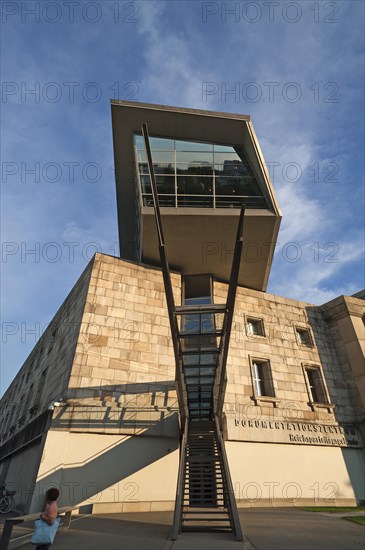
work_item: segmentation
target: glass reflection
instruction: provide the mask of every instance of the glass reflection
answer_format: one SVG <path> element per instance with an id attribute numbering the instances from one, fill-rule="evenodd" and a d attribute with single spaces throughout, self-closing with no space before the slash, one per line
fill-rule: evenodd
<path id="1" fill-rule="evenodd" d="M 198 162 L 196 163 L 185 164 L 183 163 L 178 163 L 176 166 L 176 170 L 178 175 L 213 175 L 213 167 L 210 163 L 204 164 Z"/>
<path id="2" fill-rule="evenodd" d="M 151 137 L 149 138 L 151 150 L 157 150 L 174 151 L 174 140 L 166 138 Z M 134 136 L 136 149 L 139 150 L 145 150 L 144 139 L 142 135 L 135 134 Z"/>
<path id="3" fill-rule="evenodd" d="M 201 142 L 185 141 L 175 140 L 175 145 L 176 151 L 188 151 L 213 152 L 213 144 L 205 143 Z"/>
<path id="4" fill-rule="evenodd" d="M 213 164 L 213 153 L 205 152 L 194 152 L 176 151 L 176 163 L 184 163 L 190 165 L 208 165 L 208 166 Z"/>
<path id="5" fill-rule="evenodd" d="M 240 207 L 242 203 L 251 208 L 269 208 L 251 167 L 248 163 L 242 148 L 225 145 L 214 144 L 155 137 L 150 137 L 151 151 L 159 194 L 165 195 L 164 202 L 160 201 L 161 206 L 195 207 L 210 208 Z M 144 141 L 141 135 L 134 135 L 140 179 L 143 205 L 152 206 L 151 197 L 151 190 L 146 153 L 144 149 Z M 178 196 L 166 198 L 166 195 L 174 195 Z"/>
<path id="6" fill-rule="evenodd" d="M 164 175 L 156 175 L 156 181 L 158 194 L 174 194 L 175 192 L 175 180 L 174 176 Z"/>
<path id="7" fill-rule="evenodd" d="M 250 175 L 247 166 L 241 161 L 234 160 L 230 161 L 226 161 L 222 164 L 214 164 L 214 171 L 216 175 L 225 175 L 229 176 L 236 175 Z"/>
<path id="8" fill-rule="evenodd" d="M 221 145 L 216 145 L 215 143 L 214 147 L 214 151 L 217 152 L 221 152 L 225 153 L 228 152 L 228 153 L 233 151 L 235 149 L 231 146 Z"/>
<path id="9" fill-rule="evenodd" d="M 212 194 L 213 190 L 213 177 L 195 176 L 180 176 L 180 174 L 177 178 L 177 190 L 178 194 L 195 195 L 199 195 Z"/>
<path id="10" fill-rule="evenodd" d="M 153 164 L 155 174 L 169 174 L 174 175 L 175 173 L 175 168 L 173 164 L 157 164 Z M 140 163 L 139 166 L 139 170 L 140 174 L 149 174 L 148 164 L 146 163 Z"/>
<path id="11" fill-rule="evenodd" d="M 159 195 L 158 200 L 159 198 L 159 205 L 162 207 L 175 207 L 176 205 L 176 196 L 174 195 Z M 149 207 L 153 207 L 153 198 L 152 194 L 144 194 L 142 197 L 142 202 L 143 206 Z"/>
<path id="12" fill-rule="evenodd" d="M 224 164 L 227 162 L 233 163 L 231 162 L 235 161 L 241 163 L 242 163 L 242 160 L 238 154 L 232 149 L 232 152 L 226 153 L 214 152 L 214 160 L 215 164 Z"/>
<path id="13" fill-rule="evenodd" d="M 248 180 L 242 177 L 217 177 L 215 191 L 217 195 L 238 195 L 242 196 L 260 194 L 259 190 Z"/>

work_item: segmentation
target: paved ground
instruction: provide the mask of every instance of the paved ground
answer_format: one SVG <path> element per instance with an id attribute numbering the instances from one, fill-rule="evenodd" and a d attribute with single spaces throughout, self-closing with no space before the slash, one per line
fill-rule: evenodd
<path id="1" fill-rule="evenodd" d="M 343 514 L 326 514 L 318 512 L 309 512 L 298 509 L 285 509 L 281 508 L 269 509 L 247 509 L 239 511 L 242 526 L 246 535 L 256 549 L 263 550 L 363 550 L 365 543 L 365 528 L 342 519 Z M 356 526 L 358 529 L 351 528 Z"/>
<path id="2" fill-rule="evenodd" d="M 297 509 L 274 508 L 276 509 L 258 508 L 254 509 L 240 509 L 239 514 L 246 539 L 244 545 L 238 543 L 225 534 L 184 533 L 175 543 L 169 540 L 172 520 L 172 512 L 138 513 L 88 516 L 78 517 L 73 521 L 70 529 L 59 533 L 51 550 L 243 550 L 363 550 L 365 545 L 365 527 L 341 519 L 342 514 L 331 514 L 308 512 Z M 14 537 L 25 535 L 28 530 L 23 527 L 14 529 Z M 10 549 L 18 547 L 22 539 L 18 539 L 16 544 L 12 543 Z M 29 543 L 22 547 L 32 548 Z"/>

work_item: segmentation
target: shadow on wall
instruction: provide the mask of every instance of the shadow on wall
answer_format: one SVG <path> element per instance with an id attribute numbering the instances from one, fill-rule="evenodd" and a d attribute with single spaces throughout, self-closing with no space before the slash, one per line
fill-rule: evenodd
<path id="1" fill-rule="evenodd" d="M 326 338 L 323 338 L 318 327 L 318 308 L 307 307 L 308 318 L 320 358 L 325 379 L 329 374 L 333 374 L 333 365 L 339 364 L 340 369 L 335 371 L 336 375 L 333 381 L 334 388 L 328 386 L 328 391 L 331 402 L 337 405 L 329 416 L 329 420 L 333 422 L 338 421 L 341 425 L 348 423 L 356 427 L 360 442 L 361 448 L 341 448 L 342 455 L 355 496 L 358 503 L 365 500 L 365 482 L 364 433 L 363 414 L 361 410 L 361 402 L 355 385 L 348 379 L 348 375 L 345 368 L 348 363 L 348 359 L 339 337 L 339 331 L 336 321 L 330 321 L 322 320 Z M 344 415 L 344 411 L 349 411 L 345 404 L 350 404 L 353 411 L 350 418 Z M 328 345 L 329 340 L 332 345 Z"/>
<path id="2" fill-rule="evenodd" d="M 351 371 L 347 356 L 340 339 L 338 327 L 335 321 L 327 321 L 321 316 L 321 323 L 318 322 L 318 308 L 314 307 L 307 307 L 308 320 L 311 327 L 315 342 L 320 358 L 325 379 L 331 379 L 333 386 L 327 386 L 328 391 L 331 403 L 337 404 L 337 408 L 334 409 L 334 420 L 345 422 L 358 422 L 363 420 L 363 414 L 361 408 L 361 401 L 355 383 L 348 376 L 348 371 Z M 343 415 L 348 413 L 349 405 L 351 408 L 351 419 Z"/>
<path id="3" fill-rule="evenodd" d="M 157 393 L 163 404 L 163 392 L 175 388 L 175 382 L 168 383 L 142 384 L 129 384 L 109 387 L 69 390 L 67 398 L 75 400 L 72 404 L 61 407 L 51 426 L 51 430 L 72 431 L 76 442 L 78 433 L 86 438 L 88 433 L 93 437 L 101 437 L 106 433 L 119 437 L 118 441 L 82 462 L 70 465 L 61 464 L 47 472 L 35 484 L 33 501 L 30 512 L 34 513 L 41 510 L 44 503 L 44 492 L 51 486 L 57 486 L 60 490 L 59 506 L 75 505 L 92 498 L 131 475 L 159 460 L 179 447 L 178 428 L 178 414 L 168 406 L 168 398 L 165 396 L 165 406 L 162 411 L 154 404 Z M 115 408 L 105 400 L 112 393 L 127 396 L 123 406 Z M 115 502 L 134 501 L 134 484 L 130 483 L 122 499 L 115 495 Z M 139 398 L 143 391 L 150 405 L 132 407 L 133 399 Z M 86 399 L 92 399 L 95 404 L 84 405 Z M 48 452 L 54 452 L 57 456 L 57 449 L 48 449 Z M 63 450 L 59 449 L 59 454 L 62 461 Z M 82 445 L 81 437 L 77 444 Z M 79 399 L 79 406 L 74 402 Z"/>
<path id="4" fill-rule="evenodd" d="M 178 427 L 171 424 L 165 425 L 164 420 L 172 415 L 176 415 L 178 408 L 174 381 L 162 381 L 164 382 L 148 383 L 121 384 L 110 386 L 80 388 L 68 390 L 66 396 L 67 402 L 54 413 L 51 430 L 64 430 L 96 432 L 101 431 L 116 434 L 135 434 L 142 433 L 142 430 L 151 429 L 146 435 L 158 435 L 170 437 L 178 437 Z M 168 392 L 172 392 L 176 395 L 170 396 Z"/>
<path id="5" fill-rule="evenodd" d="M 358 505 L 365 506 L 365 463 L 364 458 L 363 449 L 348 449 L 342 448 L 341 450 L 351 483 L 356 499 Z"/>

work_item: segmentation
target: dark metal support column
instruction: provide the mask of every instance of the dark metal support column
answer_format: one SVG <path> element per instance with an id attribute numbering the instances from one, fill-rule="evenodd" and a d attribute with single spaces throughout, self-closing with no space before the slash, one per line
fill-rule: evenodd
<path id="1" fill-rule="evenodd" d="M 216 386 L 217 390 L 215 415 L 220 419 L 222 414 L 226 384 L 226 365 L 228 353 L 234 310 L 238 279 L 242 252 L 245 207 L 244 204 L 241 208 L 238 225 L 234 253 L 232 265 L 226 305 L 226 312 L 223 325 L 223 334 L 220 345 L 219 362 L 216 375 L 218 377 Z"/>
<path id="2" fill-rule="evenodd" d="M 158 238 L 160 258 L 165 290 L 169 319 L 173 343 L 176 367 L 176 375 L 177 391 L 182 423 L 184 425 L 187 414 L 186 400 L 184 397 L 185 390 L 183 384 L 183 380 L 182 369 L 178 339 L 178 328 L 175 310 L 175 306 L 169 266 L 167 258 L 160 209 L 155 175 L 154 171 L 147 124 L 143 122 L 142 127 L 142 132 L 144 139 L 147 156 L 149 173 L 150 177 L 154 207 L 156 226 Z"/>

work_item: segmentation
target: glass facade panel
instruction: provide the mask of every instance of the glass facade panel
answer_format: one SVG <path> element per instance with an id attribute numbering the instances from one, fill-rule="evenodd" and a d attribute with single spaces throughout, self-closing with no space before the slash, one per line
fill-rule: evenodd
<path id="1" fill-rule="evenodd" d="M 165 164 L 159 163 L 161 164 L 153 163 L 155 175 L 156 174 L 169 174 L 174 175 L 175 173 L 175 169 L 173 164 Z M 147 163 L 139 163 L 139 170 L 140 174 L 149 174 L 148 165 Z"/>
<path id="2" fill-rule="evenodd" d="M 172 139 L 154 137 L 150 137 L 150 141 L 151 149 L 155 150 L 174 151 L 174 140 Z M 143 136 L 135 134 L 135 144 L 137 149 L 145 150 L 145 149 Z"/>
<path id="3" fill-rule="evenodd" d="M 145 148 L 144 144 L 144 140 L 143 136 L 138 134 L 134 134 L 134 140 L 135 146 L 137 150 L 144 150 Z"/>
<path id="4" fill-rule="evenodd" d="M 242 162 L 242 160 L 239 155 L 235 152 L 233 148 L 232 147 L 231 152 L 218 152 L 214 151 L 214 160 L 216 164 L 222 164 L 238 162 L 238 163 Z"/>
<path id="5" fill-rule="evenodd" d="M 138 150 L 136 151 L 137 157 L 137 162 L 141 163 L 139 162 L 147 163 L 147 155 L 145 151 L 143 150 Z"/>
<path id="6" fill-rule="evenodd" d="M 232 152 L 232 146 L 220 145 L 216 145 L 215 143 L 214 147 L 214 151 L 217 152 Z"/>
<path id="7" fill-rule="evenodd" d="M 209 195 L 213 193 L 213 177 L 197 176 L 177 176 L 177 190 L 178 194 L 191 195 Z"/>
<path id="8" fill-rule="evenodd" d="M 145 193 L 151 194 L 151 198 L 152 196 L 152 191 L 150 181 L 150 179 L 148 175 L 141 175 L 140 178 L 141 185 L 141 189 L 143 194 L 147 194 Z"/>
<path id="9" fill-rule="evenodd" d="M 174 176 L 166 175 L 156 175 L 156 180 L 158 193 L 165 194 L 174 194 L 175 192 L 175 180 Z"/>
<path id="10" fill-rule="evenodd" d="M 208 164 L 190 163 L 192 164 L 181 163 L 177 163 L 176 166 L 177 175 L 213 175 L 213 165 Z"/>
<path id="11" fill-rule="evenodd" d="M 214 208 L 239 208 L 243 203 L 249 208 L 270 208 L 251 169 L 246 159 L 242 148 L 215 144 L 150 137 L 151 152 L 157 181 L 158 193 L 165 196 L 160 198 L 160 206 Z M 134 135 L 142 200 L 143 206 L 153 206 L 151 187 L 149 181 L 147 161 L 143 138 L 139 135 Z"/>
<path id="12" fill-rule="evenodd" d="M 216 186 L 215 191 L 217 195 L 238 195 L 243 196 L 248 194 L 253 195 L 254 191 L 250 185 L 246 182 L 244 178 L 238 177 L 220 177 L 216 179 Z"/>
<path id="13" fill-rule="evenodd" d="M 202 165 L 206 165 L 208 166 L 213 164 L 213 153 L 205 152 L 200 152 L 194 151 L 190 152 L 180 151 L 176 151 L 176 163 L 183 163 L 191 165 L 197 164 Z"/>
<path id="14" fill-rule="evenodd" d="M 175 153 L 172 151 L 153 151 L 152 154 L 152 158 L 154 163 L 170 164 L 174 165 L 175 163 Z"/>
<path id="15" fill-rule="evenodd" d="M 184 141 L 176 140 L 175 143 L 176 151 L 200 151 L 213 152 L 213 144 L 204 143 L 200 142 Z"/>
<path id="16" fill-rule="evenodd" d="M 250 176 L 248 168 L 244 163 L 240 161 L 235 160 L 233 161 L 227 161 L 221 164 L 214 164 L 214 171 L 216 176 Z"/>
<path id="17" fill-rule="evenodd" d="M 159 196 L 159 203 L 161 207 L 175 207 L 176 203 L 176 198 L 175 194 L 173 195 L 163 195 Z M 143 206 L 149 207 L 153 207 L 153 198 L 152 193 L 150 194 L 143 194 L 142 198 L 142 202 Z"/>
<path id="18" fill-rule="evenodd" d="M 152 154 L 153 162 L 155 163 L 170 164 L 174 165 L 175 163 L 175 153 L 172 151 L 153 151 L 153 156 Z M 147 155 L 145 151 L 139 150 L 137 152 L 137 156 L 138 162 L 147 163 Z"/>

